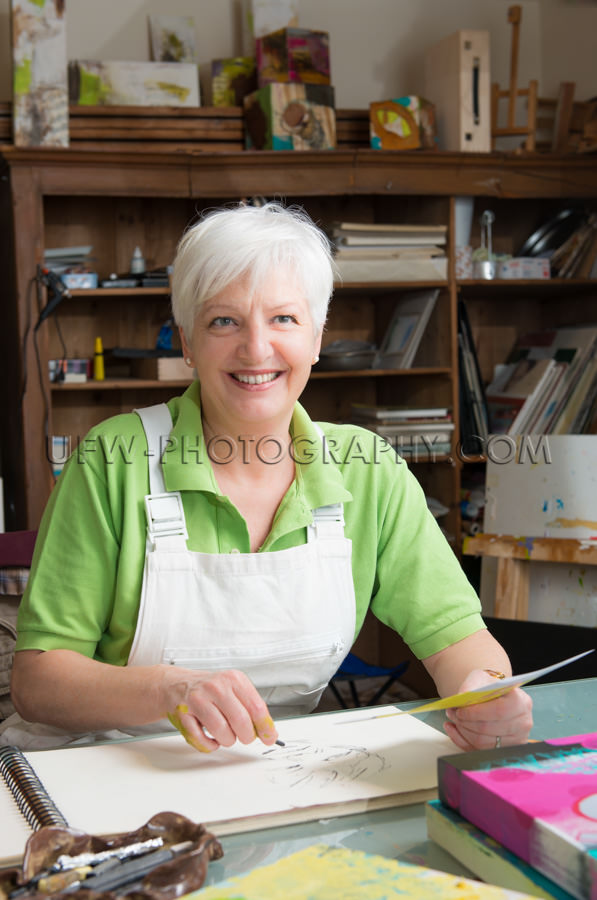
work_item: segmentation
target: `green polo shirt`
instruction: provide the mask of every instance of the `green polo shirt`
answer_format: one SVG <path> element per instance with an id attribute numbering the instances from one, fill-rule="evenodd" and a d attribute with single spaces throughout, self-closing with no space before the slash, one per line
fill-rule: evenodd
<path id="1" fill-rule="evenodd" d="M 304 410 L 298 403 L 292 420 L 290 444 L 279 452 L 291 452 L 296 460 L 296 476 L 281 503 L 261 552 L 279 551 L 305 543 L 313 508 L 340 502 L 344 503 L 345 535 L 352 540 L 352 567 L 356 598 L 356 637 L 369 606 L 380 620 L 399 632 L 418 658 L 424 658 L 484 627 L 477 597 L 427 507 L 423 492 L 404 461 L 379 436 L 357 426 L 322 423 L 324 443 Z M 40 527 L 28 586 L 19 611 L 17 649 L 71 649 L 105 662 L 125 665 L 136 628 L 145 556 L 146 528 L 144 497 L 149 491 L 147 444 L 140 418 L 133 413 L 113 417 L 91 430 L 68 461 L 51 496 Z M 207 449 L 201 431 L 199 384 L 195 382 L 183 395 L 168 402 L 174 425 L 162 461 L 167 491 L 181 490 L 191 550 L 219 554 L 250 551 L 247 523 L 229 499 L 219 489 L 210 457 L 223 458 L 230 452 L 225 440 Z M 239 452 L 258 453 L 259 448 L 247 440 Z"/>

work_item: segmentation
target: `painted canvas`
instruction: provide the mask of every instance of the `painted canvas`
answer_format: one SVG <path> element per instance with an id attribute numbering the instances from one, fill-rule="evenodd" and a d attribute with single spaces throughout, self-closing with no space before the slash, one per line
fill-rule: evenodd
<path id="1" fill-rule="evenodd" d="M 199 105 L 199 86 L 197 65 L 189 63 L 76 60 L 69 62 L 68 72 L 70 103 L 82 105 L 121 105 L 195 107 Z"/>
<path id="2" fill-rule="evenodd" d="M 258 80 L 259 87 L 272 83 L 296 82 L 313 84 L 330 85 L 329 32 L 295 28 L 284 28 L 256 40 L 256 53 Z"/>
<path id="3" fill-rule="evenodd" d="M 152 55 L 153 61 L 187 63 L 193 63 L 197 62 L 195 39 L 195 22 L 192 16 L 171 16 L 149 15 L 149 23 Z"/>
<path id="4" fill-rule="evenodd" d="M 11 12 L 13 63 L 13 133 L 15 146 L 46 146 L 55 147 L 68 146 L 69 140 L 68 125 L 68 102 L 65 0 L 11 0 Z"/>
<path id="5" fill-rule="evenodd" d="M 594 733 L 486 751 L 476 751 L 443 757 L 438 761 L 439 799 L 558 884 L 579 900 L 594 900 L 597 893 L 597 734 Z"/>
<path id="6" fill-rule="evenodd" d="M 300 84 L 269 84 L 244 98 L 245 142 L 247 148 L 285 150 L 333 149 L 336 144 L 336 128 L 333 87 L 328 85 Z"/>
<path id="7" fill-rule="evenodd" d="M 242 106 L 244 97 L 253 92 L 257 88 L 255 57 L 235 57 L 231 58 L 212 60 L 211 68 L 212 80 L 212 106 Z"/>

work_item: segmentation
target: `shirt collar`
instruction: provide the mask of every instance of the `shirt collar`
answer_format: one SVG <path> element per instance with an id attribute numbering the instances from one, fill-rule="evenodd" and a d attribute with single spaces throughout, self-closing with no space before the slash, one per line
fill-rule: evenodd
<path id="1" fill-rule="evenodd" d="M 174 422 L 163 461 L 164 478 L 167 491 L 182 490 L 197 490 L 218 494 L 222 494 L 217 483 L 204 439 L 201 419 L 200 384 L 195 380 L 181 396 L 168 403 Z M 291 423 L 291 439 L 289 449 L 296 461 L 296 476 L 294 484 L 294 498 L 308 511 L 323 506 L 352 500 L 352 495 L 344 487 L 342 476 L 326 448 L 326 443 L 303 407 L 297 402 Z"/>

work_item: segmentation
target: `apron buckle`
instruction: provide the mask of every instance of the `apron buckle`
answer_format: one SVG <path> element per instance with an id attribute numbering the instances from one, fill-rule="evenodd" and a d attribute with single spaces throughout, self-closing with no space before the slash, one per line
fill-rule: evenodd
<path id="1" fill-rule="evenodd" d="M 146 513 L 148 537 L 151 543 L 155 543 L 156 538 L 176 536 L 181 536 L 187 539 L 188 535 L 180 491 L 175 491 L 158 494 L 147 494 L 144 499 Z"/>

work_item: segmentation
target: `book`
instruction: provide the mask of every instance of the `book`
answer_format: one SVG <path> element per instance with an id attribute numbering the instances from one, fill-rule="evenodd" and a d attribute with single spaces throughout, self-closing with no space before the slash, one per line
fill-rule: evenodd
<path id="1" fill-rule="evenodd" d="M 597 345 L 597 326 L 579 326 L 545 330 L 521 335 L 510 352 L 505 364 L 499 367 L 493 381 L 486 390 L 489 405 L 494 408 L 507 402 L 523 399 L 507 430 L 507 434 L 549 434 L 561 415 Z"/>
<path id="2" fill-rule="evenodd" d="M 191 382 L 194 378 L 194 370 L 188 367 L 182 357 L 162 356 L 164 357 L 152 357 L 135 359 L 132 361 L 131 368 L 133 376 L 137 378 L 152 379 L 160 381 L 180 381 Z"/>
<path id="3" fill-rule="evenodd" d="M 267 865 L 259 867 L 250 872 L 207 887 L 189 896 L 193 900 L 275 900 L 352 900 L 357 898 L 413 900 L 489 900 L 522 900 L 526 895 L 426 867 L 344 847 L 314 844 Z"/>
<path id="4" fill-rule="evenodd" d="M 430 225 L 424 224 L 377 223 L 356 222 L 342 221 L 334 224 L 333 230 L 337 232 L 392 233 L 399 235 L 404 234 L 424 234 L 437 233 L 445 238 L 447 234 L 447 226 L 442 224 L 434 224 Z"/>
<path id="5" fill-rule="evenodd" d="M 22 752 L 10 747 L 0 748 L 0 771 L 5 783 L 0 783 L 0 854 L 6 861 L 19 858 L 32 828 L 55 820 L 94 835 L 134 830 L 160 811 L 178 812 L 205 825 L 218 836 L 401 805 L 427 800 L 436 795 L 438 758 L 454 748 L 447 736 L 412 716 L 388 717 L 363 722 L 355 710 L 337 713 L 319 714 L 280 721 L 279 733 L 286 746 L 267 747 L 258 740 L 246 746 L 239 743 L 211 754 L 200 754 L 176 733 L 144 738 L 68 747 L 60 749 Z"/>
<path id="6" fill-rule="evenodd" d="M 406 369 L 412 366 L 426 328 L 439 295 L 439 289 L 406 292 L 397 301 L 391 320 L 382 340 L 380 348 L 373 361 L 373 368 L 379 369 L 383 368 Z"/>
<path id="7" fill-rule="evenodd" d="M 341 258 L 335 260 L 335 267 L 340 280 L 344 282 L 374 282 L 445 281 L 447 277 L 447 257 L 422 258 L 394 257 L 383 259 L 349 259 Z"/>
<path id="8" fill-rule="evenodd" d="M 477 751 L 443 757 L 438 762 L 439 798 L 443 804 L 456 810 L 463 817 L 580 900 L 595 900 L 597 888 L 597 732 L 481 752 Z"/>
<path id="9" fill-rule="evenodd" d="M 337 246 L 357 246 L 364 247 L 369 245 L 374 246 L 390 246 L 401 247 L 427 245 L 436 245 L 445 241 L 445 237 L 433 232 L 428 234 L 422 233 L 407 234 L 373 233 L 360 233 L 356 232 L 347 234 L 335 234 Z"/>
<path id="10" fill-rule="evenodd" d="M 438 800 L 427 801 L 425 811 L 428 836 L 475 875 L 487 882 L 549 900 L 572 900 L 572 895 L 494 839 L 463 818 L 451 808 L 445 806 Z"/>
<path id="11" fill-rule="evenodd" d="M 403 407 L 379 405 L 371 405 L 353 402 L 351 406 L 352 416 L 364 419 L 396 421 L 431 420 L 442 419 L 451 421 L 451 413 L 449 407 Z"/>
<path id="12" fill-rule="evenodd" d="M 471 326 L 469 320 L 466 304 L 460 299 L 458 305 L 458 346 L 460 381 L 461 439 L 464 452 L 481 453 L 489 431 L 488 412 L 486 399 Z"/>

